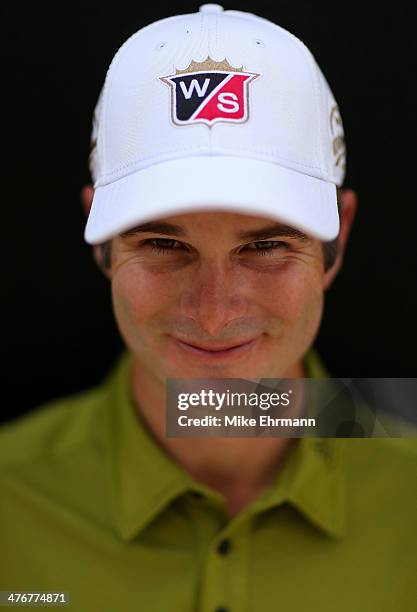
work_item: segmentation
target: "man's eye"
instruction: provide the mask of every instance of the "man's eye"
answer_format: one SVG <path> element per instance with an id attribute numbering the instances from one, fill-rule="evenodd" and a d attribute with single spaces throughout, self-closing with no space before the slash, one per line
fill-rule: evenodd
<path id="1" fill-rule="evenodd" d="M 177 249 L 173 249 L 173 246 L 177 241 L 173 239 L 159 238 L 155 238 L 157 239 L 152 239 L 145 241 L 145 244 L 149 244 L 153 251 L 160 253 L 164 253 Z"/>
<path id="2" fill-rule="evenodd" d="M 249 250 L 254 251 L 256 255 L 267 256 L 275 255 L 277 251 L 283 249 L 287 244 L 281 241 L 258 241 L 252 243 L 248 246 Z M 249 248 L 254 244 L 255 248 Z"/>

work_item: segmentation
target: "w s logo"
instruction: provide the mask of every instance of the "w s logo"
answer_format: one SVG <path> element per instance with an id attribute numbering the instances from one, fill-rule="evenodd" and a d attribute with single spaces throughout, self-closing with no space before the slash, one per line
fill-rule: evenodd
<path id="1" fill-rule="evenodd" d="M 173 123 L 177 125 L 187 125 L 201 122 L 210 126 L 216 122 L 221 121 L 240 123 L 246 121 L 249 115 L 248 100 L 248 83 L 261 75 L 233 69 L 229 64 L 231 70 L 203 70 L 183 71 L 177 74 L 159 78 L 171 88 L 171 111 Z M 208 60 L 200 64 L 201 68 L 207 64 Z M 197 62 L 192 62 L 191 67 L 198 66 Z M 222 69 L 227 62 L 221 62 Z M 216 63 L 211 60 L 210 67 Z"/>

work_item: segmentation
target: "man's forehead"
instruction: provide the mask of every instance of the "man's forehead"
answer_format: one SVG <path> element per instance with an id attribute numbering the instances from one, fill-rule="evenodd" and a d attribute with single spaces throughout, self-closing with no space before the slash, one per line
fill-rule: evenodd
<path id="1" fill-rule="evenodd" d="M 136 225 L 119 235 L 124 238 L 145 233 L 155 233 L 184 238 L 191 237 L 194 230 L 205 230 L 209 233 L 214 227 L 221 225 L 222 230 L 227 230 L 233 238 L 242 239 L 261 239 L 261 237 L 284 236 L 296 238 L 305 241 L 311 238 L 299 229 L 278 220 L 268 217 L 220 211 L 211 212 L 198 211 L 172 216 L 160 218 Z"/>

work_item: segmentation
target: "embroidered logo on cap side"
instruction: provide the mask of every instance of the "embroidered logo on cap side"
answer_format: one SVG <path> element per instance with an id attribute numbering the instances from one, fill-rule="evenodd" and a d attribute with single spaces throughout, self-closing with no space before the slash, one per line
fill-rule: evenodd
<path id="1" fill-rule="evenodd" d="M 340 168 L 341 172 L 345 170 L 346 160 L 346 148 L 342 121 L 338 106 L 334 105 L 330 112 L 330 129 L 332 137 L 332 150 L 335 166 Z"/>
<path id="2" fill-rule="evenodd" d="M 226 59 L 221 62 L 217 62 L 208 57 L 204 62 L 192 62 L 186 70 L 176 70 L 175 74 L 158 78 L 170 87 L 171 97 L 171 117 L 174 124 L 182 126 L 197 123 L 203 123 L 211 127 L 214 123 L 222 121 L 237 123 L 243 123 L 249 119 L 249 83 L 258 77 L 260 73 L 251 73 L 243 70 L 243 65 L 240 69 L 232 67 Z"/>

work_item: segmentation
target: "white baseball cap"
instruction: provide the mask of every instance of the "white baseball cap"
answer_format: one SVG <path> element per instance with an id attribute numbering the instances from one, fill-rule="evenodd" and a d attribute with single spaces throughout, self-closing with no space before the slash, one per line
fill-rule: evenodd
<path id="1" fill-rule="evenodd" d="M 227 10 L 216 4 L 205 4 L 195 13 L 162 19 L 139 30 L 124 43 L 112 60 L 94 112 L 90 164 L 95 192 L 84 235 L 87 244 L 97 244 L 140 224 L 172 215 L 200 211 L 226 211 L 267 217 L 297 228 L 321 240 L 332 240 L 338 235 L 339 227 L 336 186 L 341 186 L 344 177 L 345 151 L 342 122 L 337 104 L 326 80 L 311 53 L 301 41 L 284 29 L 261 17 L 241 11 Z"/>

